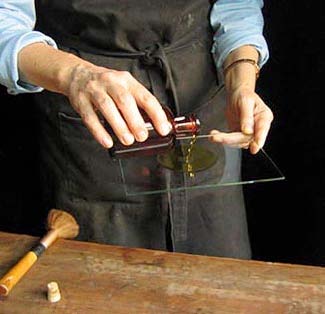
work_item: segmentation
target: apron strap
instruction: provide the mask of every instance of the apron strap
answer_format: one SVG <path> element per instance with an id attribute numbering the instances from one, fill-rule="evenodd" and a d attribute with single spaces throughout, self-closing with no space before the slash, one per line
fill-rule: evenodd
<path id="1" fill-rule="evenodd" d="M 179 115 L 180 113 L 180 109 L 178 97 L 175 83 L 170 65 L 165 51 L 163 47 L 159 42 L 151 47 L 146 48 L 143 55 L 140 58 L 140 62 L 145 65 L 151 66 L 158 65 L 164 75 L 165 81 L 165 89 L 170 92 L 173 99 L 173 104 L 176 114 Z"/>

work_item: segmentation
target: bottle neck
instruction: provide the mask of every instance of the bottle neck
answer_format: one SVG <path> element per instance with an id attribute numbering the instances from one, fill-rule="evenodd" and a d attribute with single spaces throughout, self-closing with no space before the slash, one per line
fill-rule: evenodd
<path id="1" fill-rule="evenodd" d="M 200 128 L 200 123 L 199 119 L 195 117 L 196 116 L 192 114 L 188 116 L 183 116 L 174 118 L 173 121 L 174 121 L 173 126 L 173 130 L 177 139 L 179 139 L 193 135 L 195 135 L 199 132 Z"/>
<path id="2" fill-rule="evenodd" d="M 200 130 L 200 122 L 198 118 L 191 114 L 192 115 L 186 116 L 182 116 L 170 119 L 172 126 L 171 134 L 174 134 L 177 139 L 179 139 L 193 135 L 196 135 Z M 151 122 L 146 122 L 145 125 L 150 134 L 151 131 L 155 133 L 155 130 Z"/>

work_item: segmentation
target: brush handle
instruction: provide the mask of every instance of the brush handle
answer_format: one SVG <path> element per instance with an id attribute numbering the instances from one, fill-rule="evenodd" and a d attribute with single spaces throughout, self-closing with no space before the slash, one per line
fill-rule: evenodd
<path id="1" fill-rule="evenodd" d="M 19 281 L 31 267 L 36 261 L 41 254 L 46 250 L 46 246 L 41 242 L 40 242 L 30 251 L 13 266 L 0 280 L 0 296 L 7 296 L 11 290 Z"/>
<path id="2" fill-rule="evenodd" d="M 18 263 L 13 266 L 0 280 L 0 295 L 7 296 L 11 290 L 19 281 L 31 267 L 36 261 L 38 257 L 36 253 L 32 251 L 29 251 L 24 257 L 20 259 Z"/>

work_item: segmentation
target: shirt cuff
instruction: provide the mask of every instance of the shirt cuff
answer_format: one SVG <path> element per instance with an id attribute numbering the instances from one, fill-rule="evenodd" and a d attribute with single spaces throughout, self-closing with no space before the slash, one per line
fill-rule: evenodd
<path id="1" fill-rule="evenodd" d="M 32 93 L 43 91 L 43 87 L 36 86 L 20 80 L 18 66 L 18 54 L 21 49 L 30 44 L 38 42 L 42 42 L 51 46 L 57 48 L 55 41 L 51 38 L 37 31 L 32 31 L 22 35 L 18 35 L 12 38 L 12 44 L 7 49 L 6 53 L 8 57 L 4 58 L 6 64 L 4 65 L 6 73 L 8 78 L 10 78 L 6 85 L 7 85 L 7 90 L 9 94 Z"/>

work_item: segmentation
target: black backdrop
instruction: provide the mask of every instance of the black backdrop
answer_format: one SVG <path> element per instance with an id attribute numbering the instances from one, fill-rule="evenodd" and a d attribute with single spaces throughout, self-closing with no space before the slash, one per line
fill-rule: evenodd
<path id="1" fill-rule="evenodd" d="M 324 190 L 325 172 L 325 143 L 323 127 L 324 104 L 321 95 L 324 89 L 321 75 L 324 69 L 323 57 L 320 46 L 324 38 L 324 30 L 320 29 L 323 6 L 320 1 L 308 1 L 278 0 L 266 1 L 264 9 L 265 23 L 265 35 L 269 45 L 271 56 L 269 61 L 262 70 L 257 88 L 260 94 L 273 110 L 275 117 L 265 148 L 287 177 L 285 181 L 246 186 L 245 190 L 251 240 L 255 259 L 317 265 L 325 265 L 325 194 Z M 43 231 L 44 209 L 40 200 L 40 188 L 38 178 L 40 171 L 38 167 L 37 120 L 33 112 L 31 95 L 8 96 L 4 88 L 0 88 L 1 103 L 0 108 L 1 121 L 0 162 L 1 187 L 0 194 L 0 230 L 40 235 Z"/>

